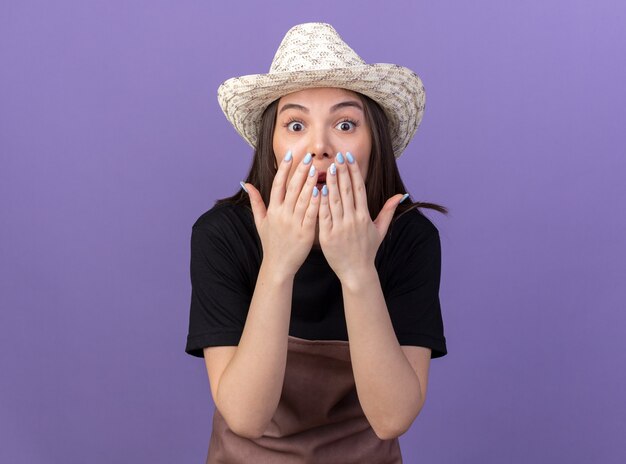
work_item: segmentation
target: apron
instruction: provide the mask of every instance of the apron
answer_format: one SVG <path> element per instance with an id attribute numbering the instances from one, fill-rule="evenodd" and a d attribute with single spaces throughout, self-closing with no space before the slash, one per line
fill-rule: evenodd
<path id="1" fill-rule="evenodd" d="M 215 408 L 212 431 L 206 464 L 403 464 L 398 439 L 382 440 L 377 437 L 366 418 L 358 400 L 351 362 L 348 341 L 334 340 L 307 340 L 289 335 L 284 383 L 278 407 L 265 433 L 258 439 L 253 440 L 238 436 L 231 431 L 220 412 Z"/>

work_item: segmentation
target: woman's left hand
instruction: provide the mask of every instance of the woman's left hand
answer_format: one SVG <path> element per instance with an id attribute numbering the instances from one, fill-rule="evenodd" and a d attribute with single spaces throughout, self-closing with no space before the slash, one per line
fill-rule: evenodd
<path id="1" fill-rule="evenodd" d="M 328 263 L 342 283 L 359 277 L 359 273 L 374 267 L 374 261 L 379 247 L 386 234 L 396 208 L 403 195 L 397 194 L 387 200 L 376 219 L 372 222 L 367 203 L 365 184 L 356 160 L 350 164 L 344 157 L 344 163 L 335 162 L 336 174 L 332 175 L 332 164 L 327 172 L 326 181 L 328 196 L 322 195 L 319 211 L 319 242 Z"/>

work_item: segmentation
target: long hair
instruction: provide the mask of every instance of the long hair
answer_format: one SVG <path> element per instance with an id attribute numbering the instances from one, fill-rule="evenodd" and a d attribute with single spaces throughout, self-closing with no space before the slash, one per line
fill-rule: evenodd
<path id="1" fill-rule="evenodd" d="M 365 182 L 368 207 L 372 221 L 376 218 L 387 200 L 395 194 L 407 192 L 400 175 L 393 152 L 387 116 L 377 102 L 365 95 L 355 92 L 364 104 L 364 112 L 370 128 L 372 145 L 367 176 Z M 274 177 L 277 171 L 276 158 L 273 149 L 273 137 L 277 114 L 278 98 L 266 108 L 262 116 L 257 145 L 250 170 L 245 181 L 255 186 L 260 193 L 266 206 L 268 206 Z M 422 207 L 436 210 L 444 214 L 448 214 L 448 209 L 437 204 L 424 202 L 413 202 L 409 196 L 403 203 L 399 204 L 394 213 L 394 220 L 408 211 Z M 251 211 L 249 196 L 240 188 L 237 193 L 229 197 L 218 199 L 215 204 L 227 202 L 245 206 Z"/>

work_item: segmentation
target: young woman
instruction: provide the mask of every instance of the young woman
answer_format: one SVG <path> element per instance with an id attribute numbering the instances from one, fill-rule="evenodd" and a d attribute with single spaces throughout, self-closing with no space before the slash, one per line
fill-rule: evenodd
<path id="1" fill-rule="evenodd" d="M 218 99 L 227 118 L 255 150 L 251 171 L 237 194 L 219 201 L 194 223 L 191 240 L 191 269 L 192 295 L 186 353 L 204 358 L 215 408 L 207 463 L 402 463 L 398 437 L 409 429 L 425 402 L 430 359 L 447 355 L 439 297 L 441 255 L 438 229 L 416 207 L 428 207 L 446 214 L 447 210 L 435 204 L 409 202 L 396 163 L 421 121 L 424 108 L 424 88 L 418 76 L 407 68 L 388 64 L 366 64 L 327 23 L 307 23 L 290 28 L 277 51 L 269 73 L 228 79 L 218 89 Z"/>

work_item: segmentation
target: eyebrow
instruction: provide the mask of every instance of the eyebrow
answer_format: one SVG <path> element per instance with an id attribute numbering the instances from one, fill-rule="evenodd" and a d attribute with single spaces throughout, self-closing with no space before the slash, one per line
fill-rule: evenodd
<path id="1" fill-rule="evenodd" d="M 341 102 L 334 105 L 329 109 L 331 113 L 345 107 L 353 107 L 357 108 L 362 111 L 363 111 L 361 104 L 356 101 L 351 100 L 347 101 Z M 298 104 L 292 103 L 287 103 L 279 110 L 279 114 L 288 109 L 296 109 L 308 114 L 310 110 L 304 106 Z"/>

